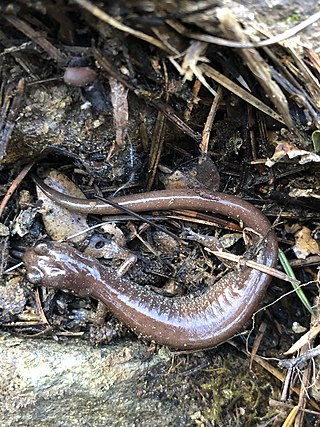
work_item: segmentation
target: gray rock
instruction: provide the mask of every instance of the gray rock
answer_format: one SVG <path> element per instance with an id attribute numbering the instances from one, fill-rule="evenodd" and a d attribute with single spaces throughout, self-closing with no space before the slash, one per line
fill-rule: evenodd
<path id="1" fill-rule="evenodd" d="M 118 343 L 99 348 L 95 348 L 83 340 L 52 341 L 22 339 L 7 337 L 0 342 L 0 369 L 2 373 L 2 380 L 0 386 L 1 405 L 0 416 L 0 424 L 4 427 L 64 426 L 73 427 L 88 426 L 92 427 L 113 426 L 131 427 L 158 426 L 194 426 L 191 415 L 199 409 L 187 386 L 183 387 L 180 379 L 178 386 L 176 375 L 168 375 L 171 363 L 170 351 L 164 348 L 152 354 L 148 353 L 148 347 L 142 343 L 123 340 Z M 175 389 L 179 400 L 169 393 L 171 389 Z"/>

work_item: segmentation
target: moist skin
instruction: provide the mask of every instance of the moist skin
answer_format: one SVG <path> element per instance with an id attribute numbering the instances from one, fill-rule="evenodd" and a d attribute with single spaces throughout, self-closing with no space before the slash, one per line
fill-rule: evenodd
<path id="1" fill-rule="evenodd" d="M 172 298 L 157 294 L 148 287 L 143 287 L 117 275 L 116 271 L 104 267 L 95 259 L 85 256 L 69 245 L 62 243 L 51 243 L 39 245 L 26 251 L 23 259 L 28 272 L 29 281 L 51 288 L 68 290 L 80 295 L 88 295 L 100 300 L 127 326 L 138 334 L 156 342 L 180 349 L 190 349 L 195 350 L 213 347 L 227 340 L 239 330 L 251 317 L 262 298 L 271 279 L 269 275 L 248 267 L 236 268 L 230 271 L 213 285 L 200 295 Z M 250 204 L 236 197 L 221 193 L 197 192 L 189 190 L 164 190 L 114 198 L 113 201 L 136 212 L 155 210 L 188 209 L 218 213 L 243 223 L 244 227 L 254 230 L 251 234 L 253 242 L 257 244 L 257 252 L 252 260 L 270 267 L 275 267 L 277 260 L 277 240 L 268 220 L 260 211 Z M 109 214 L 120 213 L 115 207 L 96 200 L 78 199 L 67 196 L 52 189 L 36 177 L 36 183 L 47 196 L 54 200 L 60 205 L 79 212 L 99 214 Z"/>

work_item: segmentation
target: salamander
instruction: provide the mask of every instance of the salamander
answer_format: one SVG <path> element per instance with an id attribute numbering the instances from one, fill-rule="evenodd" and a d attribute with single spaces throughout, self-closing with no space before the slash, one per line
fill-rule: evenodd
<path id="1" fill-rule="evenodd" d="M 102 266 L 98 260 L 85 256 L 68 244 L 51 242 L 27 249 L 23 260 L 28 272 L 27 276 L 30 282 L 56 289 L 68 290 L 82 296 L 87 295 L 102 301 L 113 314 L 135 332 L 151 340 L 174 348 L 195 350 L 213 347 L 229 339 L 249 320 L 262 298 L 271 278 L 268 274 L 246 266 L 229 271 L 213 285 L 197 296 L 169 297 L 156 293 L 147 286 L 143 287 L 123 277 L 119 277 L 116 271 Z M 214 193 L 180 189 L 178 190 L 162 190 L 113 198 L 115 202 L 135 212 L 156 211 L 175 209 L 188 209 L 218 213 L 242 223 L 244 227 L 252 230 L 251 235 L 253 242 L 257 243 L 257 250 L 253 259 L 258 263 L 274 268 L 277 261 L 277 240 L 270 223 L 263 213 L 249 203 L 237 197 L 218 192 Z M 36 177 L 36 183 L 46 195 L 62 206 L 78 212 L 100 214 L 111 214 L 120 213 L 117 208 L 95 199 L 79 199 L 57 192 Z"/>

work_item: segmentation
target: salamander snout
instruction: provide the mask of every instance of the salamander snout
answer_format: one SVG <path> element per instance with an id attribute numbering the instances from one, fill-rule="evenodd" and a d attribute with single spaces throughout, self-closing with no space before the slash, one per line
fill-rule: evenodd
<path id="1" fill-rule="evenodd" d="M 27 280 L 32 283 L 35 284 L 39 284 L 41 283 L 43 279 L 43 275 L 42 271 L 38 268 L 34 266 L 32 267 L 30 267 L 27 274 Z"/>

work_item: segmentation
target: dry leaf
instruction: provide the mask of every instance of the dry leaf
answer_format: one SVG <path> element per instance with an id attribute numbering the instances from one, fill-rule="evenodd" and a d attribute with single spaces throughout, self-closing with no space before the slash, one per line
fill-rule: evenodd
<path id="1" fill-rule="evenodd" d="M 297 340 L 287 351 L 282 354 L 286 355 L 290 355 L 296 352 L 311 341 L 314 338 L 319 334 L 320 330 L 320 325 L 316 325 L 318 326 L 313 327 L 306 333 Z"/>
<path id="2" fill-rule="evenodd" d="M 315 193 L 315 189 L 310 188 L 306 189 L 302 189 L 296 188 L 291 190 L 290 189 L 289 195 L 294 198 L 299 198 L 303 197 L 307 198 L 314 197 L 312 198 L 320 199 L 320 192 L 319 194 Z"/>
<path id="3" fill-rule="evenodd" d="M 272 157 L 265 163 L 267 167 L 272 167 L 276 163 L 277 163 L 286 156 L 290 159 L 297 158 L 295 157 L 300 157 L 299 164 L 304 164 L 310 162 L 320 162 L 320 156 L 314 153 L 304 150 L 302 150 L 286 141 L 282 141 L 282 142 L 278 144 Z"/>
<path id="4" fill-rule="evenodd" d="M 37 189 L 38 198 L 43 202 L 42 207 L 40 212 L 48 235 L 54 240 L 62 240 L 75 234 L 80 233 L 89 228 L 86 219 L 87 215 L 74 212 L 60 206 L 49 198 L 38 188 Z M 45 181 L 45 183 L 54 189 L 68 195 L 80 198 L 85 198 L 84 194 L 81 191 L 72 181 L 63 174 L 55 170 L 51 170 Z M 86 234 L 83 234 L 77 237 L 74 237 L 71 241 L 79 243 L 86 238 Z"/>
<path id="5" fill-rule="evenodd" d="M 111 100 L 112 104 L 116 130 L 116 135 L 115 142 L 112 147 L 109 154 L 108 158 L 110 159 L 112 155 L 123 149 L 125 146 L 125 140 L 127 132 L 129 112 L 128 111 L 128 99 L 127 101 L 128 90 L 125 86 L 114 78 L 110 77 L 109 81 L 111 92 Z"/>
<path id="6" fill-rule="evenodd" d="M 299 258 L 305 259 L 308 255 L 313 254 L 320 254 L 320 249 L 319 245 L 315 239 L 311 236 L 311 231 L 310 229 L 306 227 L 302 227 L 295 235 L 296 243 L 293 247 L 293 249 L 298 259 Z"/>

